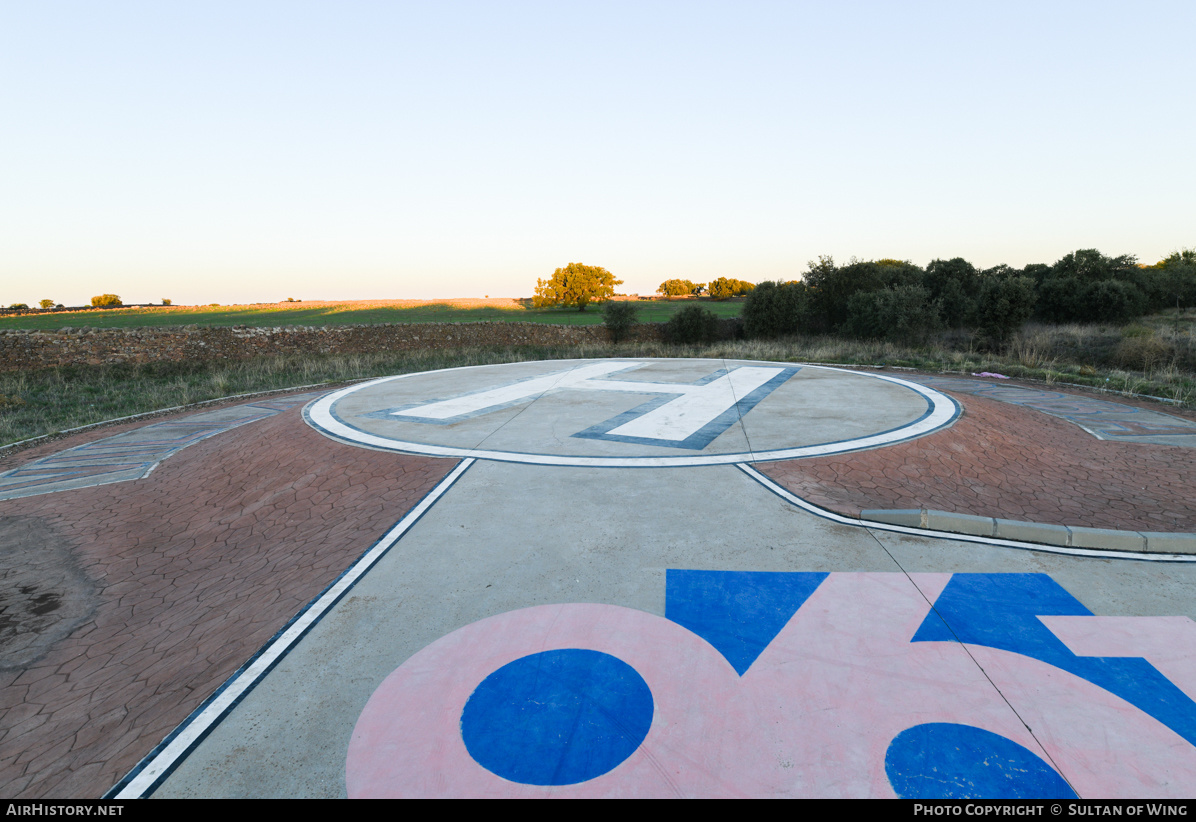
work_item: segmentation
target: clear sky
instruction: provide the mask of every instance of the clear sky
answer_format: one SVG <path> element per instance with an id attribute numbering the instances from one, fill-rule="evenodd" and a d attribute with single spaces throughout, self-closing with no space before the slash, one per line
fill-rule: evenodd
<path id="1" fill-rule="evenodd" d="M 223 303 L 300 299 L 530 296 L 537 279 L 572 261 L 603 266 L 625 281 L 620 291 L 650 293 L 666 278 L 792 279 L 818 256 L 929 260 L 962 256 L 981 266 L 1051 262 L 1079 247 L 1136 256 L 1148 263 L 1196 242 L 1196 48 L 1196 2 L 1171 2 L 808 2 L 552 2 L 153 0 L 0 0 L 0 302 L 84 302 L 109 291 L 129 302 Z"/>

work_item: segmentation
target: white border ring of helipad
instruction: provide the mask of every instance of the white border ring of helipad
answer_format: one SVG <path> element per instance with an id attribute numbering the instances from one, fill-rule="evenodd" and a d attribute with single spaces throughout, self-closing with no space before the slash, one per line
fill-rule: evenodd
<path id="1" fill-rule="evenodd" d="M 313 428 L 338 441 L 374 449 L 436 457 L 467 458 L 528 464 L 581 467 L 689 467 L 786 460 L 831 455 L 886 446 L 923 436 L 951 425 L 961 413 L 961 408 L 955 400 L 931 388 L 890 376 L 829 367 L 790 363 L 752 363 L 761 366 L 774 366 L 841 373 L 864 379 L 885 381 L 915 393 L 926 401 L 926 411 L 910 422 L 866 436 L 792 447 L 685 456 L 591 456 L 535 453 L 444 445 L 380 436 L 347 423 L 335 413 L 335 406 L 345 398 L 383 384 L 437 374 L 545 363 L 604 362 L 600 360 L 574 361 L 534 361 L 443 369 L 386 377 L 348 387 L 317 400 L 304 410 L 304 417 Z M 637 358 L 626 365 L 675 362 L 659 358 Z"/>

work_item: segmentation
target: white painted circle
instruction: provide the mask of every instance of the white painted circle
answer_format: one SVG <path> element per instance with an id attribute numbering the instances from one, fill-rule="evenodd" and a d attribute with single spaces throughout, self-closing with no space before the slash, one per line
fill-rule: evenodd
<path id="1" fill-rule="evenodd" d="M 471 458 L 530 464 L 589 467 L 681 467 L 798 459 L 880 447 L 920 437 L 951 425 L 960 412 L 955 401 L 936 390 L 885 375 L 790 363 L 637 358 L 622 360 L 540 361 L 447 369 L 384 378 L 346 388 L 319 399 L 305 410 L 305 419 L 321 433 L 341 441 L 370 448 L 439 457 Z"/>

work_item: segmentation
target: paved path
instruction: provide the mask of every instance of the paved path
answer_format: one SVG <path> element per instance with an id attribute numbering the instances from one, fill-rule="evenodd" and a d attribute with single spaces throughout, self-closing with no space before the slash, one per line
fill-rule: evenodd
<path id="1" fill-rule="evenodd" d="M 1126 442 L 1151 443 L 1196 448 L 1196 421 L 1144 407 L 1088 395 L 1001 383 L 989 378 L 981 380 L 941 375 L 910 375 L 911 381 L 945 391 L 974 395 L 1029 408 L 1068 420 L 1099 439 Z"/>
<path id="2" fill-rule="evenodd" d="M 1196 776 L 1196 563 L 1047 552 L 984 538 L 946 538 L 900 526 L 863 528 L 799 498 L 819 492 L 842 509 L 883 506 L 886 490 L 917 480 L 914 454 L 926 454 L 924 488 L 956 500 L 933 477 L 1018 473 L 1014 451 L 992 445 L 1011 437 L 1022 459 L 1067 431 L 1089 448 L 1130 459 L 1117 475 L 1179 524 L 1192 520 L 1192 501 L 1167 489 L 1192 477 L 1168 446 L 1100 442 L 1056 418 L 960 392 L 951 395 L 876 377 L 784 364 L 689 361 L 598 361 L 465 369 L 356 386 L 313 404 L 225 432 L 173 455 L 145 479 L 0 502 L 0 526 L 15 535 L 6 574 L 48 555 L 28 582 L 57 586 L 56 623 L 35 589 L 19 603 L 37 643 L 5 647 L 0 782 L 7 796 L 96 796 L 117 782 L 120 795 L 189 796 L 498 795 L 975 795 L 1186 796 Z M 1042 477 L 1043 497 L 1066 491 L 1073 477 L 1043 462 L 1022 463 L 1022 474 Z M 1094 517 L 1127 485 L 1106 484 L 1103 498 L 1077 494 Z M 809 477 L 854 462 L 867 476 L 838 472 L 820 489 Z M 132 773 L 128 771 L 193 710 L 192 717 Z"/>
<path id="3" fill-rule="evenodd" d="M 215 435 L 305 404 L 319 394 L 304 393 L 272 397 L 141 426 L 123 433 L 110 436 L 24 463 L 19 467 L 0 473 L 0 500 L 144 478 L 162 461 L 183 448 Z"/>

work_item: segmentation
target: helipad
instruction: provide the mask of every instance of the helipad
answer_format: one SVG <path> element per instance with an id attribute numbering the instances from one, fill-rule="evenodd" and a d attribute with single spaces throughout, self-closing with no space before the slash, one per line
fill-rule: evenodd
<path id="1" fill-rule="evenodd" d="M 668 359 L 650 360 L 551 361 L 457 369 L 387 378 L 341 390 L 315 403 L 306 414 L 310 424 L 332 437 L 370 447 L 436 456 L 467 457 L 536 464 L 599 467 L 675 467 L 793 459 L 878 447 L 928 434 L 952 423 L 959 411 L 955 402 L 936 390 L 888 376 L 861 374 L 830 368 L 779 363 Z"/>

